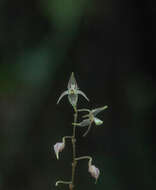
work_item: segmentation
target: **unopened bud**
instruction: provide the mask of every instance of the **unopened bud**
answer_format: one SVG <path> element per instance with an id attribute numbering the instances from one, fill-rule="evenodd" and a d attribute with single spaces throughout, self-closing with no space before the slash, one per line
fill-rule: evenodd
<path id="1" fill-rule="evenodd" d="M 59 142 L 54 145 L 54 149 L 56 156 L 57 159 L 59 159 L 59 152 L 60 152 L 64 149 L 65 145 L 63 142 Z"/>
<path id="2" fill-rule="evenodd" d="M 98 168 L 97 168 L 93 165 L 89 165 L 89 166 L 88 170 L 92 177 L 96 179 L 96 182 L 98 178 L 100 174 L 100 172 Z"/>

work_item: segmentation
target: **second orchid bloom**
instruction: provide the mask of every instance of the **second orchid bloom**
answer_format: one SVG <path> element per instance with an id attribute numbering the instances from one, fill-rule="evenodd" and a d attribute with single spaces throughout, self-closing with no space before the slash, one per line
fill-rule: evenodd
<path id="1" fill-rule="evenodd" d="M 88 126 L 88 128 L 86 132 L 85 132 L 83 136 L 86 136 L 89 131 L 91 127 L 91 125 L 94 121 L 95 125 L 99 125 L 103 124 L 103 121 L 96 117 L 95 116 L 102 111 L 108 108 L 107 104 L 106 106 L 98 108 L 92 110 L 86 109 L 80 109 L 76 111 L 83 112 L 88 112 L 88 114 L 84 115 L 83 118 L 88 118 L 81 121 L 83 122 L 77 123 L 73 123 L 73 125 L 75 125 L 83 127 Z"/>

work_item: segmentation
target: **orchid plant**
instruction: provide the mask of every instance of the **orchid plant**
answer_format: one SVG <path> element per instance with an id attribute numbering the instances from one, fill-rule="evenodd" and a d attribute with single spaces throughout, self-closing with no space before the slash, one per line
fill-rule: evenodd
<path id="1" fill-rule="evenodd" d="M 63 137 L 61 142 L 57 142 L 54 146 L 54 151 L 56 155 L 56 158 L 59 159 L 59 153 L 62 152 L 65 147 L 66 141 L 68 139 L 70 139 L 72 144 L 72 169 L 71 180 L 69 181 L 58 180 L 55 185 L 57 186 L 60 184 L 65 184 L 69 185 L 69 190 L 74 190 L 75 173 L 77 162 L 80 160 L 87 159 L 88 161 L 88 171 L 95 180 L 95 184 L 96 183 L 98 179 L 100 174 L 100 170 L 94 165 L 92 163 L 92 157 L 88 156 L 85 156 L 77 157 L 76 152 L 76 138 L 75 136 L 77 127 L 88 127 L 86 131 L 83 136 L 85 137 L 88 133 L 89 132 L 92 125 L 92 124 L 99 125 L 103 124 L 103 121 L 96 117 L 97 114 L 103 111 L 109 107 L 105 106 L 93 109 L 92 110 L 84 108 L 82 109 L 77 109 L 78 95 L 82 95 L 88 102 L 89 100 L 85 93 L 80 90 L 79 90 L 73 71 L 68 82 L 67 90 L 62 93 L 59 98 L 57 102 L 57 104 L 59 103 L 62 98 L 66 95 L 68 95 L 68 99 L 70 104 L 72 105 L 74 112 L 74 121 L 72 124 L 73 128 L 73 132 L 72 136 L 65 136 Z M 82 116 L 83 120 L 79 123 L 77 123 L 78 113 L 80 112 L 88 112 L 88 113 Z"/>

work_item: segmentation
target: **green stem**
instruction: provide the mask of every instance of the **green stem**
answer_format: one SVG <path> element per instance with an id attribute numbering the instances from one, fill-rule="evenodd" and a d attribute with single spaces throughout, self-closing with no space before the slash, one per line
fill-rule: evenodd
<path id="1" fill-rule="evenodd" d="M 86 112 L 84 111 L 89 112 L 91 111 L 88 109 L 79 109 L 76 111 L 81 112 Z"/>
<path id="2" fill-rule="evenodd" d="M 83 157 L 78 157 L 74 159 L 77 161 L 86 159 L 90 160 L 88 162 L 88 165 L 91 165 L 92 161 L 92 157 L 88 156 L 81 156 Z"/>
<path id="3" fill-rule="evenodd" d="M 59 181 L 56 182 L 55 186 L 59 186 L 57 185 L 61 183 L 62 184 L 71 184 L 72 182 L 71 181 L 69 182 L 59 180 Z"/>
<path id="4" fill-rule="evenodd" d="M 87 135 L 91 128 L 91 124 L 92 124 L 91 122 L 90 125 L 89 125 L 87 130 L 86 131 L 83 135 L 84 138 L 86 135 Z"/>
<path id="5" fill-rule="evenodd" d="M 76 140 L 75 136 L 76 132 L 76 127 L 74 124 L 73 128 L 72 143 L 73 154 L 72 159 L 73 160 L 72 163 L 72 171 L 71 184 L 69 185 L 69 189 L 72 190 L 73 190 L 74 186 L 75 172 L 77 161 L 75 160 L 76 156 Z M 78 122 L 77 121 L 78 111 L 77 113 L 77 109 L 75 106 L 74 111 L 75 111 L 74 116 L 74 123 Z"/>
<path id="6" fill-rule="evenodd" d="M 62 139 L 62 141 L 65 145 L 65 140 L 68 139 L 72 139 L 72 136 L 64 136 Z"/>

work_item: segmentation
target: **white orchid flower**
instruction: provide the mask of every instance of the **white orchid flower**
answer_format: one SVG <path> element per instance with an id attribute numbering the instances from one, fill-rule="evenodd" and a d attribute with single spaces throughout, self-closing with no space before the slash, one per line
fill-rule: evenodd
<path id="1" fill-rule="evenodd" d="M 57 102 L 57 104 L 59 103 L 62 98 L 66 95 L 68 95 L 68 99 L 71 105 L 75 108 L 77 104 L 78 98 L 78 94 L 82 95 L 87 101 L 89 101 L 88 97 L 80 90 L 79 89 L 77 85 L 77 83 L 74 76 L 74 75 L 73 71 L 72 73 L 69 80 L 67 88 L 69 90 L 64 91 L 60 96 Z"/>
<path id="2" fill-rule="evenodd" d="M 95 116 L 102 111 L 108 108 L 108 106 L 104 106 L 104 107 L 97 108 L 92 110 L 86 109 L 81 109 L 77 110 L 80 112 L 82 111 L 86 111 L 90 113 L 88 114 L 83 116 L 83 118 L 87 118 L 89 119 L 84 119 L 82 122 L 78 123 L 73 123 L 73 125 L 75 125 L 83 127 L 88 126 L 88 128 L 86 132 L 85 132 L 83 136 L 86 136 L 89 131 L 91 127 L 91 125 L 94 121 L 95 125 L 99 125 L 103 124 L 103 121 L 96 117 Z"/>

